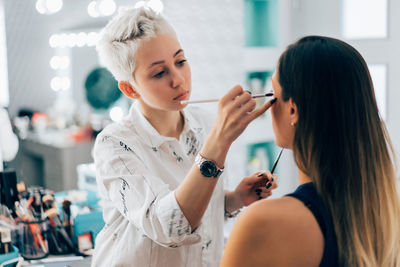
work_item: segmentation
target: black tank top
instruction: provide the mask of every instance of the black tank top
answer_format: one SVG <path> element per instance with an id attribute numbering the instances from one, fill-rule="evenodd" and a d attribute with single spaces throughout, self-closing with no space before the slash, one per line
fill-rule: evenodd
<path id="1" fill-rule="evenodd" d="M 336 237 L 331 217 L 328 211 L 324 205 L 322 200 L 318 194 L 315 187 L 312 182 L 300 185 L 293 193 L 287 195 L 298 199 L 304 203 L 304 204 L 313 214 L 318 223 L 322 233 L 324 237 L 324 249 L 322 259 L 319 266 L 324 267 L 338 266 L 338 253 Z"/>

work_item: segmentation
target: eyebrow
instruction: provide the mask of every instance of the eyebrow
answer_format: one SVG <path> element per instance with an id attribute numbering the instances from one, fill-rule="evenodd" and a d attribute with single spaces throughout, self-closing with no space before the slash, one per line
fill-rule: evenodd
<path id="1" fill-rule="evenodd" d="M 155 65 L 159 64 L 164 63 L 164 60 L 160 60 L 162 61 L 157 61 L 152 63 L 149 67 L 150 68 L 154 66 Z M 173 57 L 176 57 L 178 54 L 183 53 L 183 49 L 181 49 L 177 50 L 174 54 Z"/>

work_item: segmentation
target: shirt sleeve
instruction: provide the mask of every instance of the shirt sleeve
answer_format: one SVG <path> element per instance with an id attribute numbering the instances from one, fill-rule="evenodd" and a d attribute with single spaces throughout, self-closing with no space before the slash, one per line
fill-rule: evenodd
<path id="1" fill-rule="evenodd" d="M 154 176 L 149 170 L 151 167 L 151 162 L 144 163 L 133 147 L 128 146 L 114 137 L 108 136 L 101 136 L 97 140 L 93 153 L 96 166 L 97 180 L 100 188 L 100 192 L 105 192 L 105 196 L 112 203 L 112 207 L 117 209 L 123 216 L 141 230 L 144 234 L 155 242 L 163 246 L 172 247 L 197 243 L 201 239 L 197 229 L 193 231 L 188 221 L 184 215 L 177 202 L 175 196 L 174 191 L 169 190 L 169 186 L 159 177 Z"/>
<path id="2" fill-rule="evenodd" d="M 11 124 L 9 119 L 8 114 L 4 109 L 0 109 L 0 148 L 2 157 L 4 161 L 11 161 L 16 155 L 18 151 L 19 145 L 18 139 L 17 137 L 12 130 Z"/>

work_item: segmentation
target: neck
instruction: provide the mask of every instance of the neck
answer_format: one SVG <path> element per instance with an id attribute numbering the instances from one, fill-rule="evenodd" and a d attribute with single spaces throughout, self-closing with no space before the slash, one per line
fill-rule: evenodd
<path id="1" fill-rule="evenodd" d="M 299 184 L 300 185 L 307 183 L 312 182 L 312 179 L 299 169 L 298 168 Z"/>
<path id="2" fill-rule="evenodd" d="M 140 110 L 144 116 L 149 122 L 157 131 L 160 135 L 169 137 L 173 137 L 178 139 L 183 129 L 184 124 L 184 120 L 183 116 L 179 110 L 173 111 L 158 110 L 154 109 L 149 109 L 145 107 L 140 102 L 139 104 Z"/>

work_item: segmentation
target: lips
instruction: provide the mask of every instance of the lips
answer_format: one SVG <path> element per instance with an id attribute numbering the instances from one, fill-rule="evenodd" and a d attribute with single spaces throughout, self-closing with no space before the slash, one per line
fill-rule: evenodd
<path id="1" fill-rule="evenodd" d="M 189 94 L 188 95 L 188 91 L 186 91 L 180 94 L 176 97 L 173 99 L 176 100 L 180 101 L 185 100 L 187 99 Z"/>

